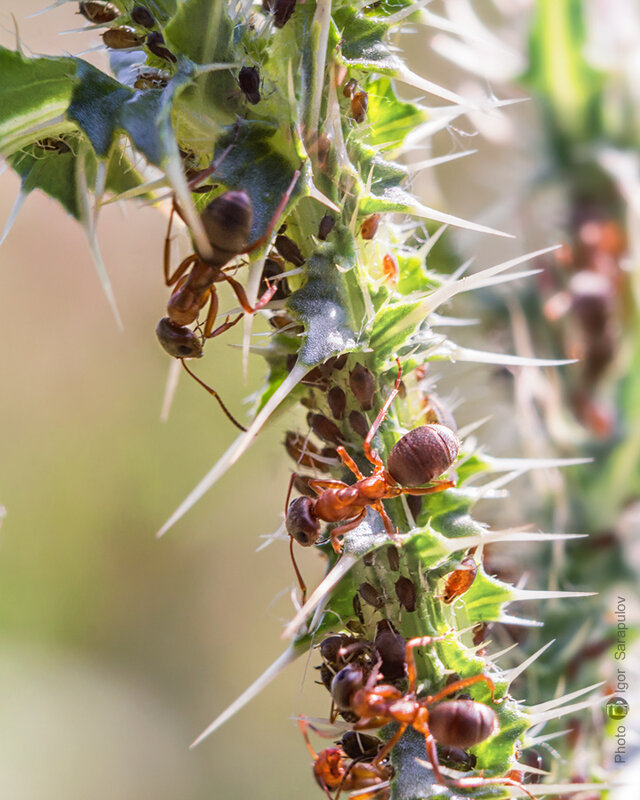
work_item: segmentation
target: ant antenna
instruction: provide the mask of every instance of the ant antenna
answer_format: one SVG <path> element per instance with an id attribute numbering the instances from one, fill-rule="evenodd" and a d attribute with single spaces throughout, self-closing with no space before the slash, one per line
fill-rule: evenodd
<path id="1" fill-rule="evenodd" d="M 189 369 L 184 359 L 179 359 L 182 365 L 189 375 L 208 392 L 217 400 L 221 408 L 230 421 L 239 429 L 244 433 L 248 430 L 238 422 L 229 411 L 222 400 L 218 393 L 199 378 Z"/>

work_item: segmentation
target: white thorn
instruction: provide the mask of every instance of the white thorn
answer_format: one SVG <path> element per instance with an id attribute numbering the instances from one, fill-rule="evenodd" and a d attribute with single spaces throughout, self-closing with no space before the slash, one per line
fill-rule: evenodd
<path id="1" fill-rule="evenodd" d="M 556 640 L 552 639 L 529 657 L 519 665 L 504 672 L 504 679 L 510 684 L 543 654 Z"/>

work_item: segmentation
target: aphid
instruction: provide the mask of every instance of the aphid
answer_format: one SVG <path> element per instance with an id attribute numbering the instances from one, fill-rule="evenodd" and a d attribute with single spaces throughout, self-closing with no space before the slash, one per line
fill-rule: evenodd
<path id="1" fill-rule="evenodd" d="M 387 557 L 390 569 L 395 572 L 399 571 L 399 553 L 398 548 L 394 545 L 389 545 L 386 550 Z"/>
<path id="2" fill-rule="evenodd" d="M 380 609 L 384 604 L 384 599 L 380 593 L 375 588 L 371 583 L 363 582 L 359 587 L 358 591 L 363 600 L 376 609 Z"/>
<path id="3" fill-rule="evenodd" d="M 345 753 L 349 758 L 358 759 L 371 760 L 383 746 L 383 742 L 378 737 L 357 731 L 347 731 L 340 740 L 340 744 Z"/>
<path id="4" fill-rule="evenodd" d="M 346 409 L 346 396 L 344 391 L 339 386 L 335 386 L 328 392 L 327 399 L 332 414 L 335 419 L 343 420 Z"/>
<path id="5" fill-rule="evenodd" d="M 339 428 L 333 421 L 321 414 L 309 412 L 307 415 L 307 422 L 312 431 L 322 440 L 330 444 L 338 444 L 342 442 L 343 438 Z"/>
<path id="6" fill-rule="evenodd" d="M 175 63 L 177 62 L 177 58 L 165 45 L 165 41 L 163 35 L 158 31 L 147 33 L 146 41 L 146 45 L 153 54 L 162 59 Z"/>
<path id="7" fill-rule="evenodd" d="M 357 363 L 349 375 L 349 385 L 356 399 L 364 411 L 370 410 L 373 406 L 373 402 L 375 391 L 375 380 L 372 372 L 361 364 Z"/>
<path id="8" fill-rule="evenodd" d="M 239 86 L 246 98 L 248 102 L 255 105 L 261 100 L 260 91 L 260 75 L 258 69 L 253 66 L 245 66 L 240 69 L 238 76 L 238 82 Z"/>
<path id="9" fill-rule="evenodd" d="M 400 603 L 407 612 L 414 612 L 416 609 L 416 600 L 417 600 L 415 583 L 405 576 L 401 576 L 396 582 L 394 586 L 397 598 Z"/>
<path id="10" fill-rule="evenodd" d="M 335 225 L 335 221 L 334 217 L 330 213 L 326 213 L 320 221 L 317 236 L 319 240 L 325 241 L 333 229 Z"/>
<path id="11" fill-rule="evenodd" d="M 358 82 L 353 78 L 348 80 L 343 88 L 343 96 L 348 99 L 351 99 L 358 87 Z"/>
<path id="12" fill-rule="evenodd" d="M 275 28 L 282 28 L 288 21 L 294 12 L 296 4 L 296 0 L 263 0 L 263 9 L 268 12 L 273 14 Z"/>
<path id="13" fill-rule="evenodd" d="M 162 72 L 150 70 L 146 70 L 139 73 L 134 84 L 134 88 L 140 90 L 159 89 L 163 88 L 168 84 L 169 76 Z"/>
<path id="14" fill-rule="evenodd" d="M 280 277 L 284 271 L 282 262 L 273 258 L 267 257 L 265 261 L 261 278 L 260 289 L 260 293 L 267 292 L 272 285 L 276 286 L 276 290 L 273 296 L 273 300 L 283 300 L 290 296 L 291 292 L 288 285 L 286 278 Z"/>
<path id="15" fill-rule="evenodd" d="M 425 415 L 424 419 L 426 423 L 437 423 L 448 427 L 455 432 L 457 432 L 457 425 L 453 416 L 446 406 L 442 402 L 438 397 L 431 393 L 424 396 L 423 406 L 425 410 Z"/>
<path id="16" fill-rule="evenodd" d="M 97 2 L 80 2 L 78 13 L 82 14 L 88 21 L 97 24 L 105 24 L 113 21 L 119 16 L 119 12 L 117 8 L 108 2 Z"/>
<path id="17" fill-rule="evenodd" d="M 426 750 L 437 784 L 469 789 L 495 785 L 515 786 L 533 797 L 519 781 L 509 777 L 484 778 L 480 777 L 451 778 L 442 774 L 436 745 L 466 749 L 478 744 L 498 731 L 498 721 L 495 712 L 487 704 L 465 699 L 444 700 L 445 698 L 479 682 L 485 682 L 491 693 L 491 701 L 495 702 L 494 685 L 490 678 L 482 674 L 456 681 L 434 695 L 416 699 L 417 671 L 413 652 L 416 647 L 425 647 L 446 637 L 420 637 L 406 642 L 405 658 L 408 680 L 408 690 L 406 694 L 392 685 L 379 683 L 380 671 L 375 666 L 366 679 L 358 665 L 348 665 L 338 672 L 332 682 L 332 695 L 337 705 L 358 715 L 360 719 L 354 726 L 354 730 L 379 727 L 392 722 L 397 724 L 397 730 L 378 752 L 371 763 L 375 767 L 383 762 L 410 726 L 425 737 Z"/>
<path id="18" fill-rule="evenodd" d="M 298 267 L 304 265 L 305 259 L 296 243 L 288 237 L 280 233 L 275 240 L 274 245 L 279 254 L 287 261 Z"/>
<path id="19" fill-rule="evenodd" d="M 466 592 L 470 588 L 474 581 L 477 573 L 477 565 L 472 556 L 465 556 L 458 567 L 447 576 L 443 593 L 440 599 L 445 603 L 449 604 Z"/>
<path id="20" fill-rule="evenodd" d="M 284 444 L 288 455 L 298 464 L 302 466 L 317 469 L 326 473 L 330 468 L 329 459 L 322 456 L 320 451 L 315 444 L 306 437 L 291 431 L 287 431 Z"/>
<path id="21" fill-rule="evenodd" d="M 392 683 L 406 678 L 406 641 L 396 629 L 391 621 L 387 619 L 382 619 L 377 623 L 374 644 L 374 648 L 380 659 L 380 664 L 379 668 L 381 676 L 386 680 Z"/>
<path id="22" fill-rule="evenodd" d="M 378 230 L 381 214 L 375 213 L 365 218 L 365 219 L 362 223 L 360 230 L 360 234 L 363 239 L 368 240 L 373 240 Z"/>
<path id="23" fill-rule="evenodd" d="M 362 123 L 366 118 L 368 107 L 368 93 L 361 89 L 352 94 L 350 105 L 350 113 L 356 123 Z"/>
<path id="24" fill-rule="evenodd" d="M 398 282 L 399 276 L 399 267 L 397 261 L 393 255 L 386 253 L 383 258 L 383 273 L 385 281 L 394 285 Z"/>
<path id="25" fill-rule="evenodd" d="M 348 417 L 350 426 L 354 432 L 364 439 L 368 435 L 369 426 L 367 421 L 363 414 L 355 410 L 350 412 Z"/>
<path id="26" fill-rule="evenodd" d="M 307 729 L 308 725 L 303 719 L 298 721 L 308 749 L 314 760 L 313 773 L 316 781 L 330 799 L 335 800 L 342 791 L 351 792 L 362 790 L 369 790 L 361 795 L 376 800 L 383 800 L 389 797 L 389 781 L 393 774 L 393 769 L 388 763 L 379 763 L 374 766 L 367 756 L 360 756 L 348 762 L 348 757 L 342 746 L 326 748 L 318 754 L 314 751 L 308 737 Z M 335 795 L 330 794 L 335 790 Z M 360 794 L 351 796 L 359 797 Z"/>
<path id="27" fill-rule="evenodd" d="M 382 503 L 386 499 L 391 499 L 404 494 L 424 495 L 444 490 L 454 485 L 452 481 L 440 481 L 430 486 L 425 486 L 447 470 L 458 456 L 458 440 L 450 430 L 439 425 L 423 426 L 407 433 L 398 441 L 389 454 L 386 468 L 378 453 L 372 449 L 371 442 L 398 391 L 401 375 L 400 367 L 396 384 L 369 431 L 363 445 L 364 455 L 374 468 L 371 476 L 365 477 L 343 447 L 339 446 L 336 451 L 344 464 L 356 477 L 356 482 L 351 485 L 335 480 L 313 479 L 309 484 L 318 494 L 316 500 L 298 498 L 288 505 L 291 488 L 287 496 L 286 528 L 290 536 L 304 546 L 310 546 L 320 539 L 320 522 L 341 522 L 330 531 L 330 540 L 335 552 L 342 550 L 341 537 L 347 532 L 358 526 L 365 516 L 367 507 L 371 507 L 379 513 L 390 537 L 395 537 L 395 529 Z"/>
<path id="28" fill-rule="evenodd" d="M 420 516 L 422 509 L 422 498 L 418 496 L 407 496 L 407 502 L 408 506 L 414 521 L 417 522 Z"/>
<path id="29" fill-rule="evenodd" d="M 139 5 L 135 5 L 131 12 L 131 17 L 132 21 L 139 25 L 148 29 L 152 29 L 155 25 L 155 20 L 151 13 L 143 6 Z"/>
<path id="30" fill-rule="evenodd" d="M 144 43 L 144 36 L 139 36 L 134 29 L 124 26 L 111 28 L 107 30 L 102 34 L 102 38 L 105 45 L 112 49 L 127 49 L 139 47 Z"/>
<path id="31" fill-rule="evenodd" d="M 438 754 L 440 762 L 445 764 L 445 766 L 456 769 L 460 771 L 468 771 L 475 768 L 477 760 L 476 756 L 459 747 L 445 746 L 438 744 Z"/>
<path id="32" fill-rule="evenodd" d="M 35 146 L 40 148 L 48 152 L 55 152 L 59 154 L 63 154 L 71 152 L 71 149 L 69 145 L 65 140 L 61 138 L 46 137 L 35 142 Z"/>

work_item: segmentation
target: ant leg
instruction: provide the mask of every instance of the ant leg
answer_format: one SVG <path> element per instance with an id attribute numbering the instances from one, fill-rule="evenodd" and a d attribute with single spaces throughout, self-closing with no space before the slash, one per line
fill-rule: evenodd
<path id="1" fill-rule="evenodd" d="M 360 471 L 355 462 L 348 454 L 343 446 L 339 446 L 337 449 L 337 452 L 344 464 L 356 477 L 359 480 L 364 478 L 364 476 Z"/>
<path id="2" fill-rule="evenodd" d="M 172 274 L 170 274 L 169 259 L 170 261 L 169 245 L 165 244 L 164 267 L 165 286 L 172 286 L 183 276 L 192 265 L 198 261 L 199 256 L 195 253 L 188 256 L 181 262 Z"/>
<path id="3" fill-rule="evenodd" d="M 265 244 L 271 236 L 279 218 L 283 212 L 294 190 L 300 175 L 300 170 L 295 170 L 292 180 L 266 229 L 265 233 L 258 239 L 248 245 L 244 252 L 249 253 Z"/>
<path id="4" fill-rule="evenodd" d="M 305 582 L 302 576 L 296 561 L 294 554 L 294 550 L 293 545 L 294 541 L 293 536 L 290 536 L 290 556 L 291 560 L 299 585 L 301 591 L 302 599 L 302 605 L 306 604 L 307 587 Z"/>
<path id="5" fill-rule="evenodd" d="M 342 553 L 343 546 L 343 542 L 338 540 L 342 535 L 357 527 L 365 517 L 366 513 L 366 509 L 363 509 L 353 520 L 337 527 L 332 530 L 330 534 L 330 538 L 333 549 L 337 553 Z"/>
<path id="6" fill-rule="evenodd" d="M 413 652 L 414 648 L 431 646 L 435 642 L 441 641 L 449 635 L 448 633 L 442 635 L 433 637 L 427 636 L 410 639 L 406 644 L 406 660 L 408 681 L 409 685 L 407 695 L 415 695 L 417 680 L 417 669 Z"/>
<path id="7" fill-rule="evenodd" d="M 487 685 L 490 691 L 492 703 L 502 702 L 495 700 L 495 686 L 492 680 L 483 674 L 481 674 L 457 681 L 447 686 L 439 692 L 432 696 L 425 698 L 425 702 L 432 704 L 437 702 L 443 698 L 473 684 L 484 681 Z"/>
<path id="8" fill-rule="evenodd" d="M 401 738 L 409 725 L 408 723 L 402 723 L 398 729 L 390 739 L 385 744 L 375 757 L 372 763 L 375 766 L 382 762 L 392 750 Z"/>
<path id="9" fill-rule="evenodd" d="M 442 481 L 434 482 L 434 485 L 424 488 L 408 488 L 402 487 L 400 493 L 416 496 L 420 496 L 443 491 L 455 487 L 455 482 L 450 480 L 444 480 Z"/>
<path id="10" fill-rule="evenodd" d="M 219 306 L 219 301 L 217 292 L 214 285 L 209 290 L 210 294 L 210 304 L 206 320 L 204 326 L 204 338 L 207 339 L 213 338 L 223 333 L 238 323 L 243 318 L 243 314 L 230 321 L 229 315 L 221 325 L 214 329 L 213 327 L 217 314 Z"/>
<path id="11" fill-rule="evenodd" d="M 180 361 L 182 365 L 189 375 L 208 392 L 217 400 L 224 413 L 233 424 L 243 432 L 246 432 L 247 429 L 236 420 L 229 411 L 216 391 L 210 387 L 193 373 L 186 364 L 185 360 L 181 358 Z"/>
<path id="12" fill-rule="evenodd" d="M 382 519 L 387 533 L 392 540 L 395 540 L 397 537 L 397 530 L 394 526 L 381 501 L 378 502 L 373 504 L 372 506 L 380 515 Z"/>
<path id="13" fill-rule="evenodd" d="M 372 450 L 371 446 L 371 442 L 380 425 L 388 412 L 389 408 L 399 391 L 401 381 L 402 369 L 399 359 L 395 358 L 398 366 L 398 375 L 393 389 L 373 423 L 364 441 L 363 448 L 365 457 L 373 464 L 377 466 L 384 466 L 382 460 L 376 451 Z"/>
<path id="14" fill-rule="evenodd" d="M 232 287 L 241 306 L 246 313 L 253 314 L 265 306 L 270 301 L 277 291 L 277 286 L 270 286 L 256 302 L 253 307 L 249 302 L 245 291 L 240 283 L 224 272 L 220 272 L 221 279 L 227 281 Z"/>

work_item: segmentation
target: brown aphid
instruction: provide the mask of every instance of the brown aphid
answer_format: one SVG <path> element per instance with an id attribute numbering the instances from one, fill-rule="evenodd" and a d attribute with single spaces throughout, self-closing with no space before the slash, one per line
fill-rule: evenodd
<path id="1" fill-rule="evenodd" d="M 342 420 L 344 417 L 346 409 L 346 393 L 338 386 L 334 386 L 329 390 L 327 397 L 328 404 L 332 414 L 335 419 Z"/>
<path id="2" fill-rule="evenodd" d="M 378 229 L 381 217 L 380 213 L 375 213 L 365 218 L 365 219 L 362 223 L 360 231 L 361 237 L 366 240 L 370 240 L 374 239 Z"/>
<path id="3" fill-rule="evenodd" d="M 166 87 L 169 80 L 169 76 L 163 73 L 151 70 L 146 70 L 139 73 L 134 84 L 134 88 L 139 90 L 160 89 Z"/>
<path id="4" fill-rule="evenodd" d="M 387 470 L 396 482 L 402 486 L 411 487 L 421 486 L 432 481 L 449 469 L 458 456 L 459 444 L 457 437 L 447 426 L 432 424 L 418 427 L 410 431 L 399 440 L 390 452 L 387 462 Z"/>
<path id="5" fill-rule="evenodd" d="M 355 410 L 350 413 L 348 418 L 350 426 L 354 432 L 364 439 L 367 435 L 369 429 L 369 425 L 364 415 Z"/>
<path id="6" fill-rule="evenodd" d="M 262 6 L 265 11 L 273 13 L 275 27 L 282 28 L 288 21 L 295 10 L 296 4 L 296 0 L 263 0 Z"/>
<path id="7" fill-rule="evenodd" d="M 71 152 L 71 148 L 65 140 L 61 138 L 46 137 L 35 142 L 35 146 L 48 152 L 55 152 L 59 154 L 63 154 Z"/>
<path id="8" fill-rule="evenodd" d="M 254 66 L 243 66 L 239 72 L 238 77 L 238 84 L 248 102 L 255 105 L 260 102 L 260 75 L 258 69 Z"/>
<path id="9" fill-rule="evenodd" d="M 402 575 L 396 582 L 394 586 L 397 598 L 400 603 L 407 612 L 414 612 L 416 609 L 416 604 L 417 596 L 415 584 L 408 578 Z"/>
<path id="10" fill-rule="evenodd" d="M 354 594 L 352 600 L 352 604 L 354 612 L 358 620 L 363 627 L 365 625 L 365 621 L 360 598 L 359 594 Z"/>
<path id="11" fill-rule="evenodd" d="M 333 367 L 335 371 L 339 371 L 343 369 L 347 362 L 348 358 L 348 353 L 344 353 L 339 356 L 337 356 Z"/>
<path id="12" fill-rule="evenodd" d="M 317 237 L 322 241 L 325 241 L 333 229 L 335 225 L 335 219 L 331 214 L 327 213 L 320 220 Z"/>
<path id="13" fill-rule="evenodd" d="M 384 605 L 384 599 L 371 583 L 363 582 L 359 587 L 358 591 L 363 600 L 374 608 L 379 609 Z"/>
<path id="14" fill-rule="evenodd" d="M 352 392 L 363 410 L 366 411 L 372 409 L 375 390 L 375 379 L 372 372 L 361 364 L 357 363 L 349 375 L 349 384 Z"/>
<path id="15" fill-rule="evenodd" d="M 278 300 L 283 300 L 290 296 L 291 292 L 286 278 L 279 278 L 284 271 L 282 262 L 273 258 L 267 257 L 264 264 L 259 291 L 261 294 L 267 291 L 271 285 L 276 286 L 276 290 L 271 299 Z"/>
<path id="16" fill-rule="evenodd" d="M 376 559 L 376 552 L 372 550 L 365 553 L 362 558 L 362 562 L 365 567 L 371 567 L 375 565 Z"/>
<path id="17" fill-rule="evenodd" d="M 366 119 L 368 106 L 368 93 L 361 89 L 356 91 L 351 98 L 350 107 L 350 113 L 356 123 L 362 123 Z"/>
<path id="18" fill-rule="evenodd" d="M 131 12 L 131 17 L 132 21 L 139 25 L 148 29 L 152 29 L 155 25 L 155 20 L 151 13 L 142 5 L 135 5 Z"/>
<path id="19" fill-rule="evenodd" d="M 78 13 L 82 14 L 88 21 L 97 24 L 105 24 L 114 21 L 120 14 L 117 8 L 108 2 L 99 2 L 80 2 Z"/>
<path id="20" fill-rule="evenodd" d="M 155 31 L 148 34 L 146 38 L 146 45 L 151 52 L 159 58 L 175 63 L 177 62 L 177 58 L 165 45 L 165 41 L 163 35 L 159 32 Z"/>
<path id="21" fill-rule="evenodd" d="M 398 282 L 399 276 L 399 267 L 397 261 L 393 255 L 386 253 L 383 258 L 383 274 L 386 282 L 394 285 Z"/>
<path id="22" fill-rule="evenodd" d="M 325 472 L 329 471 L 329 466 L 322 460 L 315 457 L 320 455 L 320 451 L 318 447 L 306 437 L 292 431 L 287 431 L 284 444 L 288 455 L 299 465 L 320 470 Z"/>
<path id="23" fill-rule="evenodd" d="M 305 475 L 295 474 L 293 481 L 293 486 L 296 491 L 303 496 L 312 497 L 312 498 L 316 496 L 315 492 L 310 488 L 309 483 L 310 477 Z"/>
<path id="24" fill-rule="evenodd" d="M 307 416 L 307 422 L 312 431 L 322 440 L 331 444 L 340 444 L 342 441 L 342 436 L 339 428 L 333 421 L 321 414 L 310 412 Z"/>
<path id="25" fill-rule="evenodd" d="M 394 545 L 389 545 L 386 550 L 387 557 L 390 569 L 395 572 L 399 571 L 399 553 L 398 548 Z"/>
<path id="26" fill-rule="evenodd" d="M 304 257 L 301 252 L 296 243 L 288 237 L 280 233 L 275 240 L 274 245 L 279 254 L 287 261 L 298 267 L 304 265 L 305 261 Z"/>
<path id="27" fill-rule="evenodd" d="M 112 49 L 127 49 L 139 47 L 144 43 L 144 36 L 139 36 L 134 29 L 127 27 L 115 27 L 107 30 L 102 34 L 102 38 L 105 45 Z"/>
<path id="28" fill-rule="evenodd" d="M 466 749 L 480 743 L 496 732 L 498 725 L 496 714 L 489 706 L 475 701 L 462 699 L 441 702 L 433 706 L 429 714 L 429 727 L 437 742 L 443 745 Z"/>
<path id="29" fill-rule="evenodd" d="M 373 758 L 382 747 L 383 743 L 378 737 L 358 731 L 346 731 L 340 741 L 341 746 L 348 758 L 369 760 Z"/>
<path id="30" fill-rule="evenodd" d="M 465 556 L 458 567 L 447 576 L 444 589 L 441 598 L 444 603 L 449 604 L 466 592 L 470 588 L 474 581 L 477 573 L 477 565 L 472 556 Z"/>
<path id="31" fill-rule="evenodd" d="M 388 618 L 379 621 L 376 627 L 376 635 L 374 641 L 374 647 L 381 660 L 380 671 L 385 679 L 392 682 L 403 679 L 406 675 L 406 640 L 399 633 Z"/>
<path id="32" fill-rule="evenodd" d="M 454 747 L 439 745 L 438 752 L 440 759 L 446 766 L 463 771 L 468 771 L 475 768 L 477 761 L 476 756 L 459 747 Z"/>
<path id="33" fill-rule="evenodd" d="M 348 99 L 351 99 L 358 87 L 358 82 L 353 78 L 348 80 L 343 88 L 343 96 Z"/>

